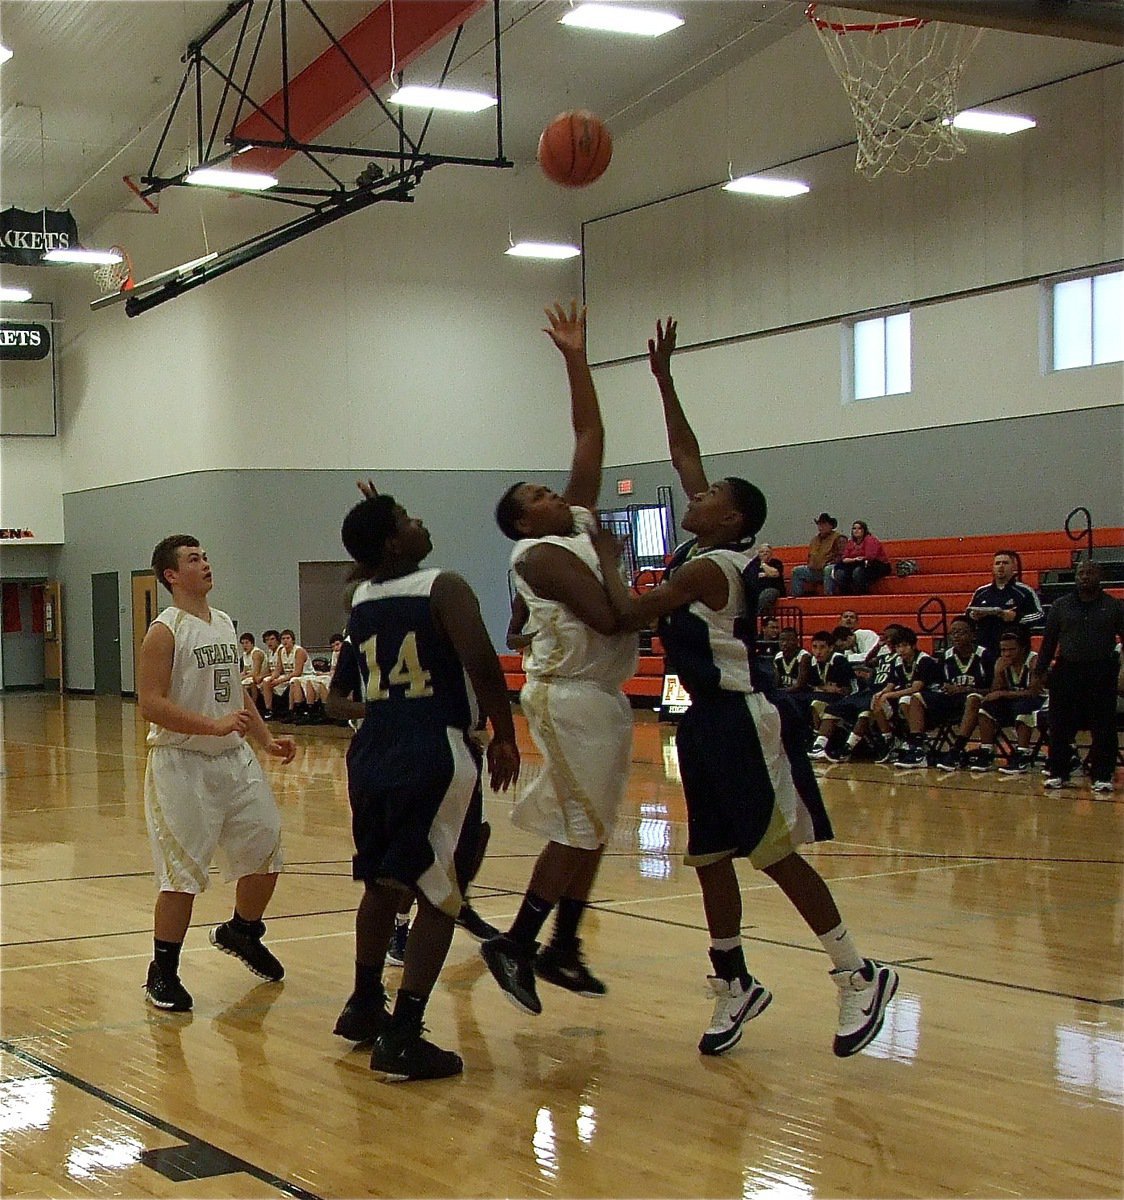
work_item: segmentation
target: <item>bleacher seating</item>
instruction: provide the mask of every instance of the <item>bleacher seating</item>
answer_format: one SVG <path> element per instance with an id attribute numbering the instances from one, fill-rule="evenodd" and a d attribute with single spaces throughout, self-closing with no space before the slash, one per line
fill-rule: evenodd
<path id="1" fill-rule="evenodd" d="M 806 596 L 782 601 L 803 611 L 807 637 L 818 628 L 834 628 L 841 612 L 853 607 L 859 613 L 862 626 L 879 632 L 889 623 L 902 623 L 918 629 L 917 609 L 931 595 L 943 599 L 950 618 L 964 612 L 975 589 L 991 578 L 992 559 L 996 548 L 1017 550 L 1021 560 L 1023 581 L 1037 589 L 1045 572 L 1070 567 L 1077 545 L 1060 531 L 893 540 L 883 542 L 892 561 L 908 558 L 917 562 L 918 573 L 900 578 L 896 573 L 878 581 L 868 596 Z M 623 688 L 635 705 L 657 707 L 662 689 L 663 659 L 659 638 L 653 638 L 651 651 L 642 654 L 637 673 Z M 520 654 L 500 654 L 509 693 L 517 694 L 524 681 Z M 806 562 L 807 546 L 774 547 L 774 556 L 784 561 L 788 577 L 793 567 Z M 1124 547 L 1124 526 L 1095 529 L 1096 547 Z M 660 572 L 645 570 L 640 585 L 650 587 L 659 581 Z M 1105 590 L 1124 598 L 1124 587 L 1109 583 Z"/>

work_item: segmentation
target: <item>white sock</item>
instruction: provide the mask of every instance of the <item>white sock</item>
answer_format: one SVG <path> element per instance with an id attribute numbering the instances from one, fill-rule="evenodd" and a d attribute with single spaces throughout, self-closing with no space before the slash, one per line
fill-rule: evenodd
<path id="1" fill-rule="evenodd" d="M 827 737 L 821 735 L 816 738 L 814 745 L 814 749 L 819 749 L 826 748 L 828 741 Z"/>
<path id="2" fill-rule="evenodd" d="M 856 734 L 853 733 L 848 736 L 846 745 L 850 748 L 853 748 L 859 745 L 862 739 Z"/>
<path id="3" fill-rule="evenodd" d="M 824 949 L 832 960 L 835 969 L 852 971 L 862 967 L 863 959 L 858 953 L 845 924 L 841 923 L 833 929 L 822 935 L 818 935 Z"/>
<path id="4" fill-rule="evenodd" d="M 395 914 L 395 921 L 396 927 L 403 927 L 408 925 L 410 917 L 408 913 L 404 914 Z"/>
<path id="5" fill-rule="evenodd" d="M 739 948 L 742 944 L 740 935 L 729 938 L 717 939 L 711 937 L 711 948 L 720 951 L 727 951 Z"/>

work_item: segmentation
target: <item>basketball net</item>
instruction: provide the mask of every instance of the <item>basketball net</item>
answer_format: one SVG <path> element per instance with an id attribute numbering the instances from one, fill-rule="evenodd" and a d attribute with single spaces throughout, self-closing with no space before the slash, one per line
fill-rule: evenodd
<path id="1" fill-rule="evenodd" d="M 809 4 L 805 14 L 816 31 L 832 65 L 847 94 L 855 120 L 857 135 L 856 171 L 872 179 L 888 169 L 902 174 L 937 160 L 951 160 L 966 149 L 952 121 L 957 112 L 957 96 L 964 65 L 980 37 L 981 29 L 918 18 L 861 23 L 843 21 L 843 11 L 833 5 Z"/>
<path id="2" fill-rule="evenodd" d="M 94 280 L 102 294 L 108 294 L 129 290 L 134 286 L 133 269 L 131 258 L 123 247 L 116 245 L 110 248 L 121 255 L 120 261 L 98 265 L 93 272 Z"/>

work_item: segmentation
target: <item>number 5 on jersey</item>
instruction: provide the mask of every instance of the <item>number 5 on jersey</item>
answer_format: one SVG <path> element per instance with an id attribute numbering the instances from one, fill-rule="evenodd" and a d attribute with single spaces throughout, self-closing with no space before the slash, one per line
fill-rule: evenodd
<path id="1" fill-rule="evenodd" d="M 409 699 L 430 697 L 434 694 L 431 685 L 431 674 L 422 668 L 418 655 L 415 632 L 410 632 L 404 638 L 398 650 L 394 664 L 385 679 L 376 656 L 377 634 L 364 641 L 360 647 L 368 668 L 368 678 L 365 694 L 366 701 L 370 703 L 390 699 L 390 686 L 405 686 L 404 698 Z"/>

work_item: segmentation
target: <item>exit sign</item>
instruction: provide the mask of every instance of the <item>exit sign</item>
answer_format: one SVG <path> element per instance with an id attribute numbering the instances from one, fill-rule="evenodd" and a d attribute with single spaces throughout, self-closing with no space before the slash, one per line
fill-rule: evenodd
<path id="1" fill-rule="evenodd" d="M 629 495 L 633 493 L 633 481 L 630 479 L 621 479 L 617 481 L 617 491 L 618 495 Z"/>

